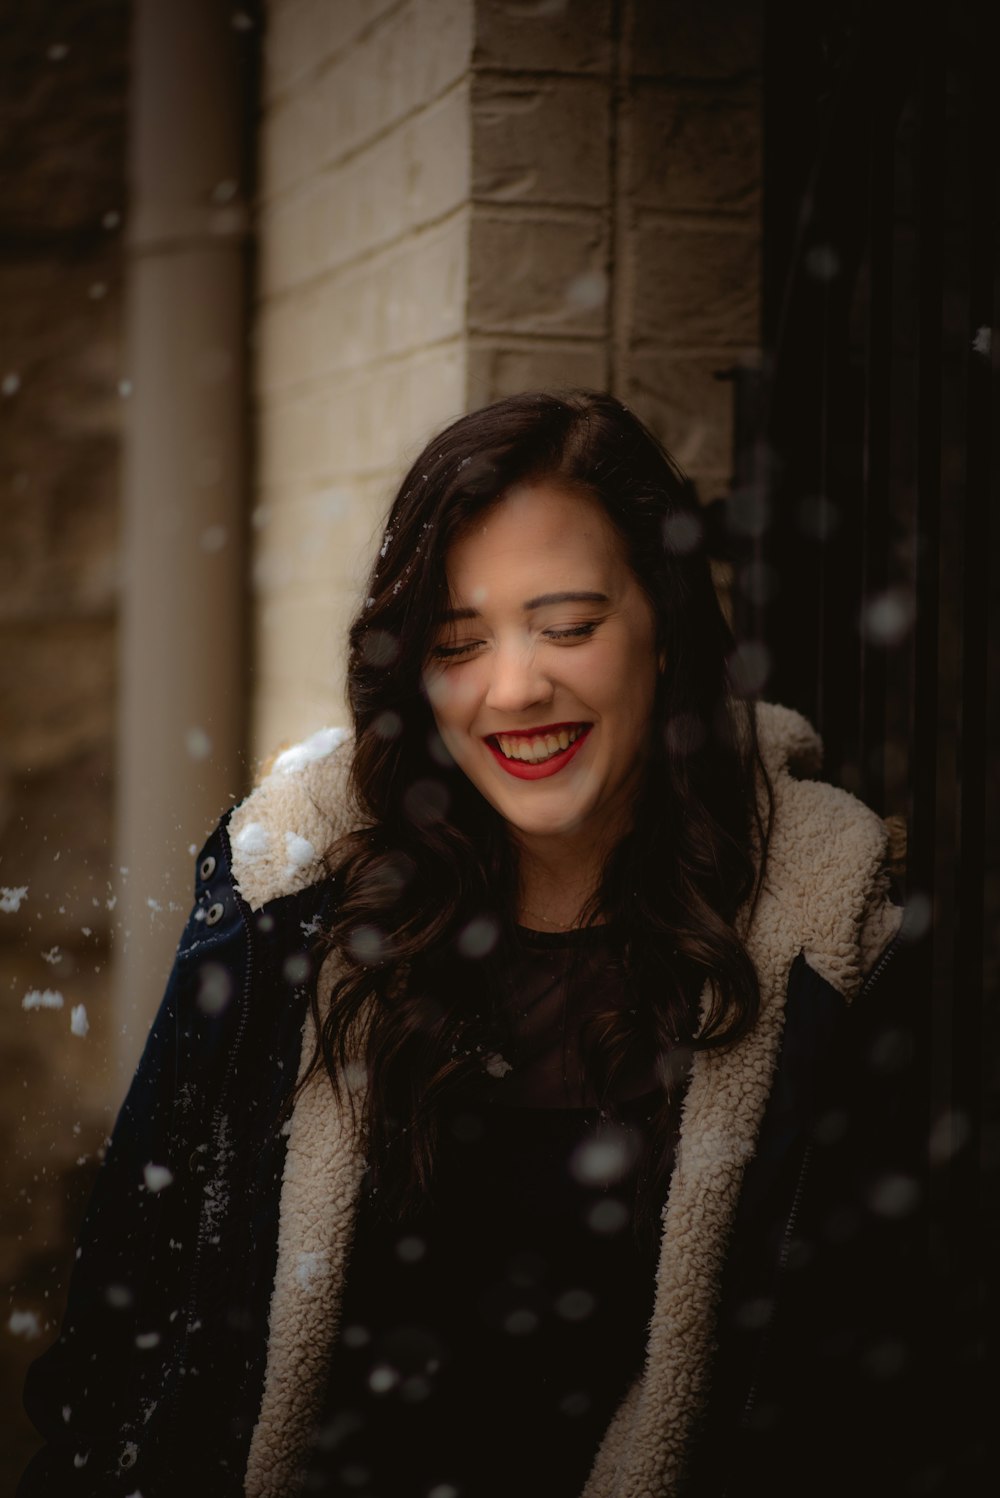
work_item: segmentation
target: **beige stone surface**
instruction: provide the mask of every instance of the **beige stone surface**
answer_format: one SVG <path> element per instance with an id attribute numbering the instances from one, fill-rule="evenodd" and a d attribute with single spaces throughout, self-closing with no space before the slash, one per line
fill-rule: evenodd
<path id="1" fill-rule="evenodd" d="M 608 232 L 603 214 L 578 211 L 561 215 L 495 206 L 477 211 L 470 228 L 468 319 L 470 331 L 595 336 L 606 328 L 608 316 Z"/>
<path id="2" fill-rule="evenodd" d="M 471 46 L 471 13 L 468 0 L 410 0 L 378 11 L 348 48 L 337 47 L 313 12 L 314 61 L 307 77 L 300 77 L 288 92 L 280 90 L 270 66 L 282 58 L 265 53 L 266 92 L 270 95 L 262 157 L 264 194 L 270 196 L 349 156 L 439 96 L 466 72 Z"/>
<path id="3" fill-rule="evenodd" d="M 730 353 L 722 350 L 717 354 L 635 354 L 630 358 L 623 398 L 659 435 L 684 469 L 694 475 L 727 473 L 731 465 L 731 433 L 732 383 L 716 376 L 740 361 L 741 351 Z M 742 351 L 742 357 L 749 361 L 752 351 Z"/>
<path id="4" fill-rule="evenodd" d="M 281 194 L 267 209 L 268 234 L 263 247 L 267 252 L 262 263 L 261 286 L 265 295 L 273 294 L 313 277 L 332 272 L 360 256 L 415 229 L 442 218 L 467 200 L 470 161 L 468 84 L 461 79 L 452 88 L 391 132 L 342 162 L 314 171 L 291 193 Z"/>
<path id="5" fill-rule="evenodd" d="M 475 77 L 472 96 L 473 130 L 472 151 L 474 166 L 472 192 L 476 201 L 596 207 L 605 205 L 609 191 L 610 84 L 604 79 L 573 77 L 527 77 L 490 74 Z"/>
<path id="6" fill-rule="evenodd" d="M 712 373 L 754 353 L 757 334 L 760 6 L 727 0 L 722 16 L 626 0 L 616 14 L 609 0 L 554 5 L 543 0 L 448 0 L 373 6 L 362 24 L 301 1 L 272 4 L 262 145 L 263 194 L 258 339 L 259 510 L 269 518 L 255 533 L 254 585 L 258 602 L 254 745 L 263 754 L 280 737 L 283 714 L 305 732 L 324 720 L 340 667 L 326 664 L 349 617 L 370 532 L 400 470 L 433 428 L 458 412 L 519 389 L 587 386 L 615 388 L 664 436 L 706 495 L 724 487 L 731 456 L 731 388 Z M 323 666 L 311 674 L 303 662 L 313 617 Z"/>
<path id="7" fill-rule="evenodd" d="M 259 389 L 270 394 L 331 380 L 365 368 L 376 358 L 394 358 L 459 336 L 464 324 L 468 240 L 466 214 L 460 213 L 367 256 L 297 293 L 262 301 L 256 339 L 260 355 Z"/>
<path id="8" fill-rule="evenodd" d="M 633 206 L 674 213 L 744 215 L 756 214 L 759 206 L 761 137 L 759 101 L 742 91 L 728 92 L 671 88 L 649 81 L 636 83 L 624 108 L 630 148 L 623 162 L 624 184 Z"/>
<path id="9" fill-rule="evenodd" d="M 362 5 L 345 0 L 270 0 L 267 10 L 267 25 L 265 37 L 265 73 L 268 94 L 273 98 L 301 85 L 305 76 L 325 66 L 359 36 L 376 25 L 384 12 L 393 8 L 398 0 L 368 0 Z"/>
<path id="10" fill-rule="evenodd" d="M 117 225 L 105 228 L 104 215 L 122 211 L 124 151 L 123 114 L 126 83 L 125 16 L 118 0 L 47 0 L 47 4 L 8 6 L 5 11 L 0 66 L 0 179 L 4 184 L 0 214 L 6 235 L 23 239 L 23 258 L 30 258 L 41 236 L 70 232 L 86 236 L 88 252 L 100 255 L 106 241 L 116 236 Z"/>
<path id="11" fill-rule="evenodd" d="M 0 39 L 0 382 L 0 887 L 28 889 L 18 911 L 0 911 L 0 1152 L 4 1209 L 0 1217 L 0 1284 L 4 1308 L 0 1351 L 0 1491 L 10 1492 L 36 1440 L 20 1405 L 25 1368 L 50 1337 L 60 1316 L 76 1227 L 116 1098 L 109 1068 L 110 856 L 118 532 L 117 477 L 122 411 L 121 310 L 128 11 L 115 0 L 52 0 L 47 5 L 8 6 Z M 32 988 L 63 993 L 63 1009 L 24 1011 L 21 1000 Z M 35 1312 L 41 1329 L 37 1339 L 12 1334 L 7 1321 L 13 1309 Z M 84 1038 L 70 1032 L 72 1008 L 83 1003 L 91 1029 Z"/>
<path id="12" fill-rule="evenodd" d="M 647 221 L 638 225 L 629 248 L 634 262 L 634 312 L 629 339 L 634 353 L 666 348 L 744 347 L 755 342 L 759 332 L 759 237 L 752 229 L 719 227 L 689 229 L 671 222 Z"/>
<path id="13" fill-rule="evenodd" d="M 574 0 L 571 4 L 542 0 L 475 0 L 475 67 L 519 71 L 545 71 L 598 73 L 609 71 L 614 55 L 613 27 L 615 7 L 611 0 Z"/>
<path id="14" fill-rule="evenodd" d="M 257 757 L 339 715 L 345 630 L 358 598 L 385 498 L 415 443 L 463 408 L 471 132 L 467 74 L 472 44 L 472 6 L 469 0 L 412 0 L 367 8 L 306 3 L 273 5 L 265 61 L 256 378 L 258 469 L 252 574 L 256 614 L 251 742 Z"/>
<path id="15" fill-rule="evenodd" d="M 726 490 L 732 389 L 712 372 L 754 353 L 758 331 L 760 0 L 725 0 L 716 7 L 606 0 L 268 0 L 265 9 L 254 393 L 256 462 L 250 584 L 255 645 L 249 714 L 251 752 L 258 756 L 343 716 L 344 633 L 360 599 L 384 509 L 403 470 L 432 430 L 470 407 L 524 388 L 613 387 L 671 446 L 707 500 Z M 123 402 L 120 339 L 126 36 L 118 0 L 58 0 L 52 7 L 22 7 L 0 50 L 1 225 L 12 248 L 0 269 L 4 374 L 18 377 L 0 406 L 0 731 L 0 885 L 30 885 L 22 911 L 0 917 L 0 1036 L 13 1080 L 0 1114 L 14 1224 L 0 1242 L 0 1261 L 17 1284 L 16 1302 L 54 1315 L 65 1261 L 65 1241 L 108 1118 L 106 967 L 118 916 L 109 852 L 116 571 L 116 463 Z M 92 1030 L 85 1040 L 69 1034 L 68 1011 L 25 1013 L 19 1006 L 26 987 L 56 984 L 70 1002 L 86 1002 Z M 0 1396 L 13 1391 L 32 1347 L 9 1340 Z M 150 911 L 149 920 L 179 923 L 179 911 Z"/>
<path id="16" fill-rule="evenodd" d="M 635 77 L 654 75 L 672 79 L 697 80 L 718 84 L 730 81 L 743 81 L 759 75 L 763 44 L 763 0 L 717 0 L 711 4 L 691 4 L 689 0 L 632 0 L 626 9 L 626 53 L 628 70 Z"/>
<path id="17" fill-rule="evenodd" d="M 561 342 L 555 339 L 514 341 L 498 337 L 478 336 L 470 339 L 467 372 L 468 401 L 471 408 L 505 396 L 532 389 L 547 390 L 579 388 L 605 389 L 608 383 L 608 352 L 604 340 Z"/>

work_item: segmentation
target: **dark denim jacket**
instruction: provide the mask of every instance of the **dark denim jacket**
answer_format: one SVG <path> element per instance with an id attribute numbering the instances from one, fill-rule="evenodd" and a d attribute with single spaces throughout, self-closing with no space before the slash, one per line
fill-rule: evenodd
<path id="1" fill-rule="evenodd" d="M 275 1263 L 287 1109 L 296 1077 L 314 964 L 311 931 L 325 895 L 322 885 L 272 901 L 254 913 L 234 888 L 226 817 L 199 854 L 195 901 L 157 1017 L 118 1120 L 84 1221 L 61 1336 L 30 1369 L 25 1404 L 45 1443 L 22 1477 L 17 1498 L 239 1495 L 266 1364 L 268 1308 Z M 851 1472 L 850 1491 L 893 1493 L 876 1475 L 899 1471 L 896 1431 L 909 1406 L 914 1367 L 911 1287 L 919 1237 L 908 993 L 916 951 L 897 938 L 879 961 L 852 1009 L 799 955 L 790 972 L 782 1053 L 755 1155 L 747 1169 L 723 1284 L 711 1398 L 692 1447 L 686 1492 L 696 1495 L 833 1493 Z M 875 1441 L 861 1476 L 850 1454 Z"/>

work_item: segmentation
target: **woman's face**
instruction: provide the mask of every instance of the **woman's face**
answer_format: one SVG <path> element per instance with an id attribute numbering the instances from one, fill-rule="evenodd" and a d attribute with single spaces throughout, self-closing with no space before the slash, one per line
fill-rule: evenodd
<path id="1" fill-rule="evenodd" d="M 446 559 L 449 607 L 432 640 L 424 680 L 440 735 L 457 764 L 521 840 L 570 835 L 605 853 L 626 827 L 647 754 L 658 667 L 653 609 L 627 562 L 624 545 L 598 501 L 547 480 L 515 486 L 452 544 Z"/>

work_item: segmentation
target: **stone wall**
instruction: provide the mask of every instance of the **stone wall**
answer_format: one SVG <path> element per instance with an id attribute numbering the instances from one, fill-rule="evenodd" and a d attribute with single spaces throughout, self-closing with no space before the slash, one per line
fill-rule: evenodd
<path id="1" fill-rule="evenodd" d="M 700 6 L 685 0 L 629 0 L 622 46 L 627 79 L 619 123 L 616 255 L 615 388 L 654 428 L 697 483 L 704 501 L 726 490 L 731 471 L 731 385 L 716 374 L 740 363 L 755 363 L 759 357 L 762 4 L 738 0 Z"/>
<path id="2" fill-rule="evenodd" d="M 35 1439 L 19 1405 L 24 1369 L 55 1327 L 71 1256 L 69 1244 L 108 1124 L 110 1107 L 108 969 L 112 908 L 110 859 L 116 609 L 117 471 L 123 401 L 120 356 L 127 27 L 128 7 L 119 0 L 54 0 L 46 5 L 8 8 L 0 44 L 0 596 L 0 1033 L 5 1079 L 0 1095 L 0 1153 L 4 1162 L 0 1281 L 4 1288 L 0 1326 L 0 1490 L 9 1491 Z M 33 990 L 61 993 L 63 1008 L 23 1009 L 24 996 Z M 78 1004 L 85 1007 L 90 1033 L 73 1034 L 70 1015 Z"/>
<path id="3" fill-rule="evenodd" d="M 717 375 L 758 355 L 761 4 L 750 0 L 700 8 L 685 0 L 574 0 L 555 5 L 512 0 L 405 0 L 366 6 L 270 0 L 262 145 L 260 320 L 257 379 L 261 452 L 255 571 L 257 644 L 253 718 L 258 754 L 342 714 L 343 640 L 386 503 L 405 463 L 436 424 L 516 389 L 581 385 L 612 389 L 649 422 L 710 500 L 726 488 L 730 471 L 731 385 Z"/>
<path id="4" fill-rule="evenodd" d="M 758 356 L 761 18 L 757 6 L 736 0 L 720 7 L 698 7 L 675 0 L 586 0 L 582 4 L 528 7 L 505 0 L 480 0 L 476 7 L 473 100 L 473 234 L 470 262 L 468 397 L 470 404 L 534 384 L 588 384 L 612 388 L 651 424 L 708 496 L 730 476 L 730 387 L 715 372 Z"/>
<path id="5" fill-rule="evenodd" d="M 472 14 L 468 0 L 375 0 L 363 6 L 278 0 L 268 7 L 261 151 L 260 250 L 257 377 L 258 504 L 254 514 L 255 673 L 252 743 L 261 754 L 339 713 L 343 638 L 388 490 L 405 456 L 433 426 L 464 409 L 469 192 L 469 65 Z"/>
<path id="6" fill-rule="evenodd" d="M 394 482 L 433 426 L 509 390 L 581 384 L 614 389 L 650 421 L 711 499 L 729 476 L 729 388 L 715 372 L 757 354 L 760 0 L 726 0 L 713 7 L 658 0 L 267 0 L 260 122 L 259 268 L 255 314 L 256 483 L 252 590 L 256 639 L 251 748 L 258 754 L 340 715 L 343 637 Z M 119 433 L 128 385 L 120 354 L 128 4 L 123 0 L 58 0 L 20 10 L 0 39 L 0 316 L 0 887 L 16 891 L 0 908 L 0 1036 L 7 1065 L 0 1133 L 8 1169 L 0 1266 L 8 1290 L 2 1337 L 0 1483 L 18 1470 L 33 1438 L 16 1411 L 24 1366 L 58 1316 L 72 1235 L 118 1090 L 109 1067 L 108 966 L 114 915 L 111 846 Z M 22 1009 L 26 992 L 59 990 L 63 1009 Z M 90 1033 L 73 1035 L 69 1014 L 83 1004 Z"/>

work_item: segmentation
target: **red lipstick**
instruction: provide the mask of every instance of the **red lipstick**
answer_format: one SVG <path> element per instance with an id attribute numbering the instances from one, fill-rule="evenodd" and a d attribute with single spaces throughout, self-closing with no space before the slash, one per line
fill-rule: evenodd
<path id="1" fill-rule="evenodd" d="M 592 725 L 588 724 L 574 741 L 565 750 L 561 750 L 542 762 L 534 764 L 506 757 L 493 737 L 488 737 L 484 741 L 498 763 L 509 775 L 526 780 L 535 780 L 548 777 L 557 773 L 567 765 L 588 738 Z M 524 731 L 504 732 L 504 737 L 521 737 L 532 738 L 564 728 L 569 729 L 579 727 L 579 723 L 563 723 Z"/>

